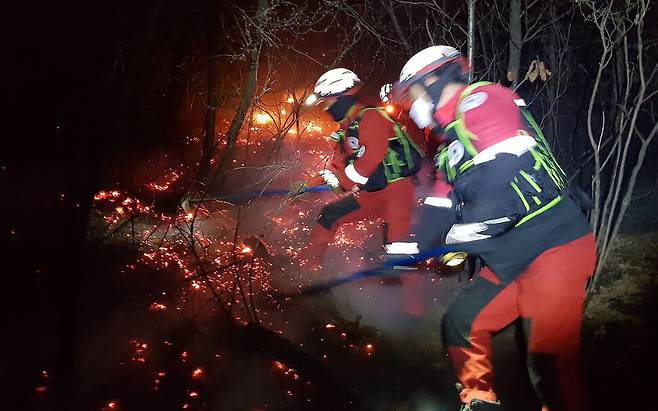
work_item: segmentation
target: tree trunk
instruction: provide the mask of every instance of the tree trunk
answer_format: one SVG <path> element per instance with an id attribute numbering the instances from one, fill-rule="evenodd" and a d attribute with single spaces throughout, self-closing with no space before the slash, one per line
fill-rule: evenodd
<path id="1" fill-rule="evenodd" d="M 387 11 L 392 21 L 393 25 L 400 40 L 400 41 L 404 46 L 407 52 L 412 53 L 413 50 L 409 44 L 403 32 L 396 15 L 394 10 L 392 1 L 389 1 L 386 6 Z"/>
<path id="2" fill-rule="evenodd" d="M 226 147 L 220 163 L 215 175 L 220 189 L 225 182 L 227 171 L 230 170 L 234 155 L 236 142 L 244 121 L 247 112 L 252 103 L 257 84 L 257 75 L 260 57 L 261 41 L 258 41 L 249 52 L 249 65 L 246 83 L 242 93 L 240 102 L 226 136 Z M 260 0 L 257 15 L 264 15 L 268 6 L 268 0 Z"/>
<path id="3" fill-rule="evenodd" d="M 509 60 L 507 78 L 511 83 L 512 89 L 517 86 L 519 79 L 520 62 L 521 58 L 522 38 L 520 12 L 521 14 L 521 0 L 511 0 L 510 3 L 509 28 L 510 35 L 509 48 Z"/>
<path id="4" fill-rule="evenodd" d="M 217 62 L 214 56 L 217 51 L 217 45 L 219 32 L 218 27 L 219 21 L 216 8 L 211 1 L 208 19 L 208 55 L 207 78 L 207 104 L 205 117 L 204 134 L 202 145 L 202 153 L 199 167 L 195 181 L 195 185 L 203 184 L 203 181 L 207 176 L 210 169 L 210 165 L 215 149 L 215 136 L 216 114 L 218 101 L 217 94 Z"/>
<path id="5" fill-rule="evenodd" d="M 468 56 L 470 68 L 469 79 L 468 79 L 470 83 L 473 79 L 474 63 L 475 39 L 474 37 L 475 35 L 475 0 L 469 0 L 468 5 Z"/>

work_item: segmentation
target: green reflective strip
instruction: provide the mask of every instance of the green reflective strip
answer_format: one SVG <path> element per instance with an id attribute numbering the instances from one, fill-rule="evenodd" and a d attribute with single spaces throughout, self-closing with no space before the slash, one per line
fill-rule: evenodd
<path id="1" fill-rule="evenodd" d="M 446 169 L 448 165 L 448 159 L 447 150 L 444 149 L 439 153 L 438 166 L 441 169 Z"/>
<path id="2" fill-rule="evenodd" d="M 528 173 L 523 170 L 519 170 L 521 171 L 519 172 L 528 182 L 538 193 L 542 193 L 542 189 L 538 186 L 534 180 Z"/>
<path id="3" fill-rule="evenodd" d="M 562 197 L 558 196 L 550 202 L 543 207 L 532 213 L 527 215 L 516 224 L 515 227 L 517 227 L 523 224 L 529 220 L 551 208 L 561 201 Z"/>
<path id="4" fill-rule="evenodd" d="M 460 112 L 458 115 L 459 118 L 453 123 L 456 123 L 454 127 L 459 141 L 463 144 L 465 149 L 471 156 L 475 156 L 478 152 L 470 140 L 477 140 L 478 138 L 475 134 L 471 133 L 465 126 L 463 119 L 462 118 L 463 116 Z"/>
<path id="5" fill-rule="evenodd" d="M 409 140 L 405 138 L 398 138 L 398 140 L 401 144 L 404 152 L 406 165 L 411 169 L 413 169 L 414 165 L 414 164 L 410 149 Z"/>
<path id="6" fill-rule="evenodd" d="M 459 172 L 462 173 L 469 169 L 470 168 L 474 165 L 473 159 L 470 159 L 466 161 L 459 167 Z"/>
<path id="7" fill-rule="evenodd" d="M 393 179 L 393 177 L 391 174 L 391 170 L 390 172 L 388 165 L 387 164 L 383 164 L 384 168 L 385 177 L 388 183 L 389 182 Z"/>
<path id="8" fill-rule="evenodd" d="M 535 163 L 533 167 L 536 171 L 540 169 L 542 163 L 540 155 L 531 147 L 529 150 L 533 157 L 535 161 Z"/>
<path id="9" fill-rule="evenodd" d="M 366 107 L 358 113 L 357 118 L 360 120 L 365 112 L 371 110 L 376 110 L 380 115 L 393 124 L 393 128 L 395 135 L 388 138 L 389 142 L 397 140 L 402 146 L 405 158 L 402 162 L 397 153 L 389 147 L 387 150 L 385 160 L 383 161 L 385 176 L 389 183 L 403 179 L 400 175 L 403 165 L 413 170 L 414 162 L 411 151 L 412 147 L 423 159 L 425 157 L 425 153 L 406 133 L 397 122 L 392 119 L 388 115 L 382 108 L 374 107 Z M 355 126 L 358 128 L 358 121 Z"/>
<path id="10" fill-rule="evenodd" d="M 493 84 L 492 82 L 485 81 L 481 81 L 472 84 L 466 87 L 462 93 L 461 97 L 463 98 L 463 97 L 467 96 L 475 89 L 481 86 Z"/>
<path id="11" fill-rule="evenodd" d="M 532 198 L 536 205 L 541 205 L 541 202 L 539 198 L 535 196 L 532 196 Z"/>
<path id="12" fill-rule="evenodd" d="M 466 150 L 471 156 L 475 156 L 478 152 L 470 140 L 478 140 L 478 136 L 468 130 L 465 124 L 463 113 L 457 109 L 456 116 L 456 120 L 447 127 L 446 130 L 451 126 L 455 127 L 455 131 L 459 140 L 464 146 Z M 492 84 L 491 82 L 481 81 L 467 86 L 461 94 L 457 103 L 457 107 L 458 109 L 463 99 L 467 97 L 477 88 L 486 85 Z"/>
<path id="13" fill-rule="evenodd" d="M 510 183 L 512 187 L 516 192 L 523 203 L 525 208 L 526 208 L 526 212 L 530 210 L 530 207 L 527 201 L 521 192 L 516 183 L 512 182 Z"/>
<path id="14" fill-rule="evenodd" d="M 400 124 L 392 120 L 395 124 L 394 129 L 398 138 L 404 139 L 407 143 L 411 145 L 412 148 L 418 152 L 422 159 L 426 156 L 424 151 L 402 128 Z"/>
<path id="15" fill-rule="evenodd" d="M 544 163 L 548 171 L 549 167 L 553 172 L 553 176 L 561 183 L 556 183 L 559 188 L 564 188 L 566 181 L 566 174 L 557 161 L 552 153 L 551 148 L 540 128 L 530 113 L 526 110 L 522 109 L 521 111 L 523 116 L 528 122 L 535 133 L 535 138 L 539 145 L 545 160 Z"/>

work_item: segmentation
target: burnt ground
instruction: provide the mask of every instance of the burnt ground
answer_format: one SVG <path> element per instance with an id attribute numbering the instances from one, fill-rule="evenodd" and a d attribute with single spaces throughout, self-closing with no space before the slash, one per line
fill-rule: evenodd
<path id="1" fill-rule="evenodd" d="M 282 309 L 263 301 L 264 328 L 277 331 L 267 335 L 244 328 L 236 329 L 219 320 L 212 308 L 194 317 L 174 312 L 163 313 L 147 309 L 160 293 L 175 286 L 166 270 L 143 267 L 130 271 L 125 268 L 137 257 L 125 240 L 99 245 L 88 245 L 82 265 L 87 268 L 79 310 L 79 329 L 76 350 L 76 400 L 70 409 L 91 410 L 335 410 L 340 409 L 418 411 L 458 410 L 453 374 L 440 342 L 439 327 L 440 317 L 454 296 L 467 284 L 456 276 L 442 278 L 426 274 L 421 281 L 424 314 L 415 317 L 404 312 L 401 286 L 369 283 L 344 287 L 325 296 L 286 303 Z M 582 345 L 587 380 L 595 410 L 631 410 L 640 401 L 651 409 L 655 396 L 650 376 L 657 363 L 651 351 L 658 341 L 657 295 L 658 232 L 635 227 L 622 234 L 587 306 Z M 523 358 L 513 325 L 494 337 L 494 357 L 499 395 L 510 411 L 540 410 L 524 369 Z M 47 395 L 35 394 L 28 405 L 34 409 L 51 409 Z M 197 367 L 204 371 L 200 378 L 192 377 Z"/>

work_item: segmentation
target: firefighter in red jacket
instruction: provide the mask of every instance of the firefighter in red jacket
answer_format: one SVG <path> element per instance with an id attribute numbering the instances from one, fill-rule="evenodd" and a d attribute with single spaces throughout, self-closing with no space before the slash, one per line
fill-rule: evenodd
<path id="1" fill-rule="evenodd" d="M 395 88 L 396 99 L 409 107 L 410 115 L 420 128 L 430 128 L 443 139 L 444 145 L 437 157 L 437 165 L 446 178 L 449 187 L 433 201 L 453 209 L 454 221 L 444 227 L 435 223 L 435 230 L 445 244 L 452 244 L 472 254 L 478 254 L 487 266 L 472 283 L 449 307 L 442 321 L 442 336 L 460 383 L 462 410 L 502 410 L 495 391 L 491 346 L 492 335 L 521 317 L 527 337 L 527 359 L 531 381 L 546 410 L 582 411 L 587 409 L 578 360 L 579 342 L 586 285 L 595 268 L 596 254 L 594 238 L 586 218 L 568 190 L 565 176 L 536 123 L 524 108 L 524 103 L 513 91 L 500 85 L 482 82 L 468 85 L 469 64 L 456 49 L 448 46 L 433 46 L 419 52 L 404 65 Z"/>
<path id="2" fill-rule="evenodd" d="M 386 224 L 385 249 L 390 254 L 407 253 L 406 249 L 396 249 L 397 243 L 406 239 L 409 232 L 412 208 L 414 207 L 415 189 L 411 176 L 418 171 L 424 153 L 392 119 L 381 108 L 367 107 L 358 101 L 356 95 L 362 84 L 356 73 L 343 68 L 329 70 L 319 78 L 315 85 L 314 94 L 307 100 L 307 104 L 319 104 L 341 127 L 332 139 L 337 144 L 329 170 L 339 185 L 346 191 L 345 195 L 324 207 L 310 236 L 309 244 L 302 253 L 303 258 L 320 261 L 340 224 L 376 217 L 382 217 Z"/>

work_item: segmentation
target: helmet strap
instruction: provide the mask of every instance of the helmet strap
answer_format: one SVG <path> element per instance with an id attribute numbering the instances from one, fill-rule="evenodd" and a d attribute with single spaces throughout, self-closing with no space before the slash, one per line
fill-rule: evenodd
<path id="1" fill-rule="evenodd" d="M 449 64 L 449 65 L 432 73 L 428 74 L 428 76 L 432 74 L 438 77 L 437 81 L 427 86 L 422 79 L 420 83 L 424 88 L 426 92 L 430 97 L 435 106 L 438 104 L 444 89 L 450 82 L 463 82 L 463 79 L 461 75 L 461 69 L 459 64 Z"/>
<path id="2" fill-rule="evenodd" d="M 346 117 L 349 110 L 356 104 L 357 100 L 353 95 L 342 95 L 337 97 L 335 102 L 330 106 L 326 110 L 332 117 L 336 122 L 341 122 Z"/>

